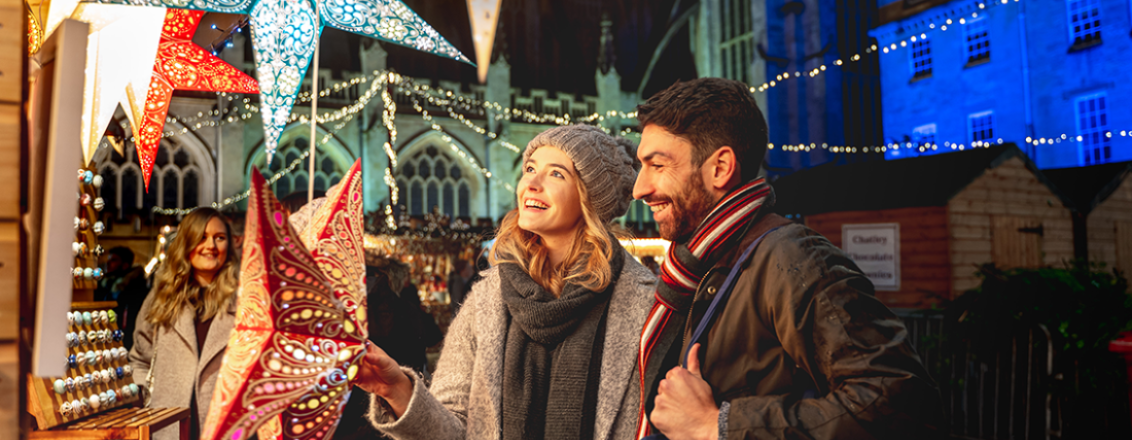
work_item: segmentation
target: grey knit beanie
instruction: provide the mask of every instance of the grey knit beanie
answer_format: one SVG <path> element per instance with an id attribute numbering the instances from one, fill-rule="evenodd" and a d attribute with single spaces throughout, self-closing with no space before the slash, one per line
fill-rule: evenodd
<path id="1" fill-rule="evenodd" d="M 627 139 L 610 136 L 597 127 L 585 125 L 571 125 L 553 128 L 540 133 L 528 144 L 523 156 L 524 162 L 529 159 L 535 150 L 543 146 L 553 146 L 563 151 L 571 160 L 589 195 L 591 204 L 596 210 L 603 222 L 607 222 L 626 213 L 632 198 L 632 191 L 640 164 L 635 158 L 635 146 Z"/>

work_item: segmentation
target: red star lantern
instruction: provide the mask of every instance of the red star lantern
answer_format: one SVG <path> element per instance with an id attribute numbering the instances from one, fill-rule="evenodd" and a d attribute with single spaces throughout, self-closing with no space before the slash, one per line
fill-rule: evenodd
<path id="1" fill-rule="evenodd" d="M 330 438 L 340 418 L 343 405 L 347 402 L 368 333 L 365 308 L 361 173 L 358 160 L 313 216 L 310 225 L 301 233 L 293 232 L 286 214 L 259 172 L 253 170 L 244 237 L 240 293 L 236 321 L 217 381 L 202 439 L 244 440 L 258 431 L 261 439 L 274 438 L 321 440 Z"/>
<path id="2" fill-rule="evenodd" d="M 204 11 L 168 9 L 166 15 L 148 93 L 142 111 L 133 108 L 135 142 L 147 193 L 156 152 L 159 146 L 172 95 L 174 90 L 206 91 L 240 93 L 259 93 L 257 81 L 192 42 L 192 37 L 200 23 Z"/>

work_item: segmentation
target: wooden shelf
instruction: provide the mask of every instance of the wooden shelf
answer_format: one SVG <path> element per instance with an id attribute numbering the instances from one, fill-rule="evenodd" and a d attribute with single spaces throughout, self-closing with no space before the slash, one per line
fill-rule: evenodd
<path id="1" fill-rule="evenodd" d="M 179 439 L 189 440 L 190 413 L 188 408 L 178 407 L 176 408 L 123 408 L 100 414 L 68 426 L 49 430 L 33 431 L 28 434 L 28 439 L 58 439 L 103 440 L 117 439 L 128 440 L 150 440 L 152 433 L 175 423 L 179 423 Z"/>

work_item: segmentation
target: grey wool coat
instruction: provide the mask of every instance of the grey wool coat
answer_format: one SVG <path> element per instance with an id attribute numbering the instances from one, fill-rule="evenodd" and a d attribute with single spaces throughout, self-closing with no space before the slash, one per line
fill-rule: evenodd
<path id="1" fill-rule="evenodd" d="M 371 402 L 369 417 L 374 427 L 397 440 L 499 440 L 502 429 L 501 420 L 504 348 L 509 317 L 501 296 L 499 268 L 492 268 L 485 272 L 483 280 L 474 286 L 448 332 L 430 390 L 412 373 L 414 390 L 406 412 L 396 421 L 382 400 L 375 396 Z M 654 301 L 656 278 L 652 273 L 628 255 L 609 302 L 598 394 L 594 434 L 596 440 L 634 440 L 638 420 L 640 397 L 640 383 L 637 358 L 642 328 Z"/>
<path id="2" fill-rule="evenodd" d="M 154 373 L 151 406 L 156 408 L 175 407 L 190 407 L 194 388 L 198 397 L 197 404 L 198 419 L 203 427 L 210 405 L 215 384 L 230 335 L 235 322 L 236 302 L 234 297 L 226 310 L 222 310 L 214 317 L 198 361 L 195 310 L 187 307 L 181 311 L 172 328 L 158 328 L 145 321 L 156 294 L 155 290 L 148 295 L 139 312 L 134 334 L 134 345 L 129 354 L 130 364 L 133 368 L 133 381 L 140 386 L 145 386 L 149 369 L 154 368 Z M 177 440 L 179 427 L 175 424 L 159 430 L 151 437 L 155 440 Z M 153 356 L 156 349 L 157 353 L 156 361 Z"/>

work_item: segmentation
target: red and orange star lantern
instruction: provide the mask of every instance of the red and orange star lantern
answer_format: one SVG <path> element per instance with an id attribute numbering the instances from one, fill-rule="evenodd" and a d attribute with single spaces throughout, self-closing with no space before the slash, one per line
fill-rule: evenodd
<path id="1" fill-rule="evenodd" d="M 149 89 L 143 109 L 132 108 L 135 142 L 147 193 L 156 153 L 163 135 L 163 130 L 171 99 L 174 90 L 205 91 L 239 93 L 259 93 L 259 88 L 256 80 L 192 42 L 192 37 L 200 23 L 204 11 L 173 9 L 168 9 L 166 15 Z"/>
<path id="2" fill-rule="evenodd" d="M 356 162 L 315 212 L 305 231 L 293 231 L 288 217 L 258 170 L 252 170 L 241 267 L 241 293 L 237 303 L 236 321 L 218 377 L 201 438 L 212 440 L 245 440 L 258 432 L 260 440 L 325 440 L 331 438 L 351 390 L 368 333 L 366 314 L 362 181 L 360 161 Z"/>

